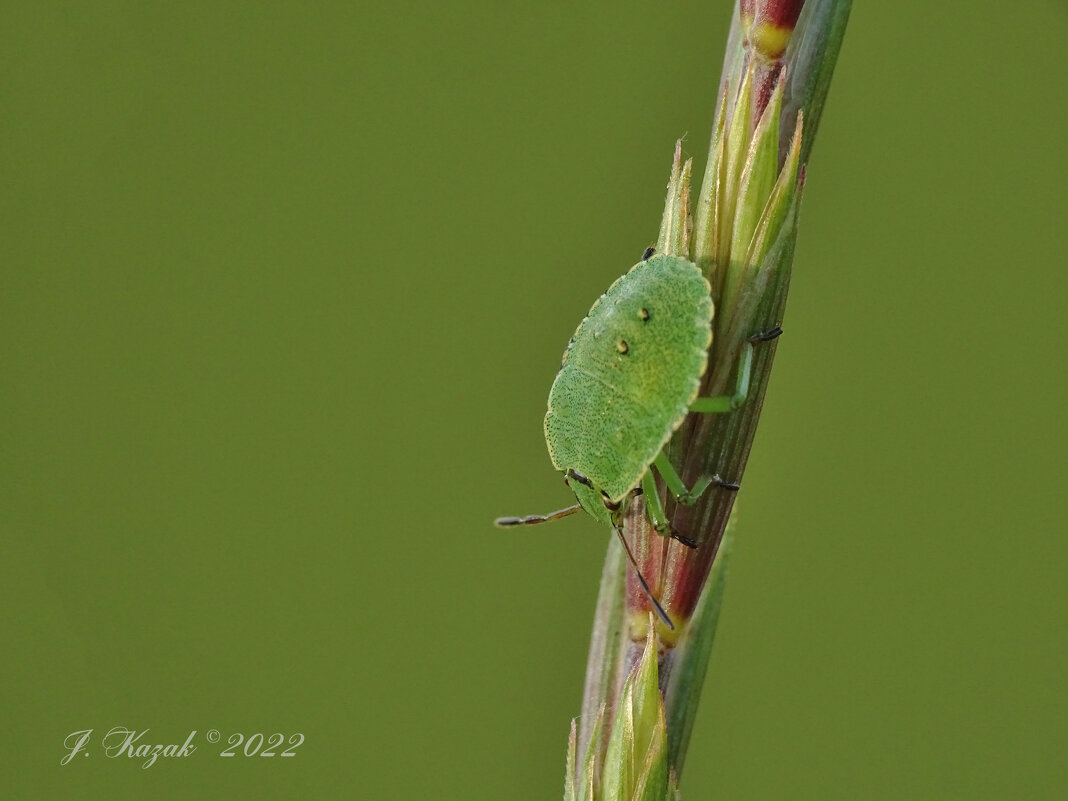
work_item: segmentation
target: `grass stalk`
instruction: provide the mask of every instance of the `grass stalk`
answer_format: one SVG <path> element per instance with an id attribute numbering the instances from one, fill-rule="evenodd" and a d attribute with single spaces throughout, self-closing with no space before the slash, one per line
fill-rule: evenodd
<path id="1" fill-rule="evenodd" d="M 752 447 L 779 340 L 752 341 L 754 334 L 772 335 L 782 324 L 790 282 L 801 199 L 811 150 L 848 19 L 851 0 L 742 0 L 735 7 L 719 91 L 711 145 L 696 203 L 691 205 L 692 160 L 682 161 L 680 145 L 676 145 L 657 250 L 688 257 L 707 274 L 716 308 L 715 334 L 701 395 L 719 395 L 736 383 L 740 354 L 753 347 L 749 395 L 737 410 L 727 414 L 689 414 L 666 450 L 688 487 L 707 474 L 740 484 Z M 594 620 L 581 718 L 571 732 L 565 797 L 577 801 L 675 798 L 723 601 L 734 532 L 734 491 L 713 486 L 691 507 L 674 502 L 662 484 L 657 486 L 672 527 L 698 543 L 696 549 L 655 532 L 640 498 L 629 507 L 623 531 L 643 573 L 675 625 L 672 629 L 651 614 L 651 605 L 614 538 L 608 548 Z"/>

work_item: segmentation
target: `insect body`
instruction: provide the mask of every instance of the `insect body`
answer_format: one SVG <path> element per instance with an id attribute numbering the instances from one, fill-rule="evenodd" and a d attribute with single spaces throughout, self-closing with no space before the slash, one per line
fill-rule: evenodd
<path id="1" fill-rule="evenodd" d="M 657 471 L 678 502 L 691 505 L 712 485 L 736 490 L 738 486 L 713 475 L 701 476 L 691 489 L 685 486 L 663 449 L 689 412 L 732 412 L 745 402 L 752 358 L 752 341 L 771 337 L 756 337 L 744 347 L 735 394 L 727 396 L 697 397 L 707 366 L 714 311 L 708 282 L 697 265 L 679 256 L 659 255 L 645 257 L 601 296 L 579 326 L 566 349 L 560 369 L 550 391 L 544 429 L 552 465 L 564 473 L 578 504 L 546 515 L 497 519 L 499 527 L 552 521 L 582 510 L 621 533 L 622 518 L 633 496 L 644 493 L 649 516 L 658 533 L 673 536 L 690 546 L 697 543 L 671 529 L 659 499 L 652 470 Z"/>

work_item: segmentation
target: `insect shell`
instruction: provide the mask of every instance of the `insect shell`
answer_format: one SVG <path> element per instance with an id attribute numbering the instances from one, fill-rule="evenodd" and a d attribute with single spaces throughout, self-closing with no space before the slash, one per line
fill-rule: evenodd
<path id="1" fill-rule="evenodd" d="M 583 319 L 566 349 L 561 366 L 550 391 L 544 429 L 549 454 L 555 468 L 563 472 L 582 509 L 600 521 L 614 526 L 655 458 L 684 419 L 698 392 L 706 369 L 712 334 L 713 306 L 708 282 L 695 264 L 678 256 L 659 255 L 644 259 L 614 282 Z"/>

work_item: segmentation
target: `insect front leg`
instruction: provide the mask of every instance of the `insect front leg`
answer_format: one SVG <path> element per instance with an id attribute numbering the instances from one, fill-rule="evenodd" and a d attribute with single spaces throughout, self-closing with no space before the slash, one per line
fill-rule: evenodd
<path id="1" fill-rule="evenodd" d="M 691 548 L 696 548 L 699 544 L 693 539 L 685 536 L 676 531 L 669 521 L 661 502 L 652 471 L 648 470 L 642 480 L 642 494 L 645 499 L 646 504 L 645 508 L 651 522 L 657 532 L 662 536 L 668 536 Z"/>
<path id="2" fill-rule="evenodd" d="M 654 463 L 672 495 L 678 502 L 688 506 L 696 502 L 709 486 L 715 486 L 731 491 L 737 491 L 740 487 L 735 483 L 724 481 L 715 475 L 703 476 L 697 481 L 692 489 L 687 489 L 681 478 L 675 470 L 665 453 L 661 451 Z M 698 541 L 679 532 L 670 524 L 660 499 L 651 468 L 642 479 L 643 496 L 646 500 L 646 510 L 655 529 L 663 536 L 669 536 L 690 548 L 699 547 Z"/>
<path id="3" fill-rule="evenodd" d="M 646 511 L 655 529 L 661 534 L 670 534 L 670 528 L 665 511 L 660 500 L 654 477 L 651 470 L 647 470 L 641 481 L 642 489 L 642 494 L 645 500 Z"/>

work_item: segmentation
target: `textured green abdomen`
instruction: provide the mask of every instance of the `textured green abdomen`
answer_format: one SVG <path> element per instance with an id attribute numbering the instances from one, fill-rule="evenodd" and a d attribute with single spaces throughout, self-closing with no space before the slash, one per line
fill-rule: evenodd
<path id="1" fill-rule="evenodd" d="M 582 321 L 564 355 L 564 362 L 551 388 L 544 426 L 550 457 L 560 471 L 575 469 L 616 502 L 623 498 L 636 484 L 685 416 L 697 393 L 706 367 L 713 311 L 708 283 L 695 265 L 680 257 L 658 256 L 639 263 L 611 286 Z"/>

